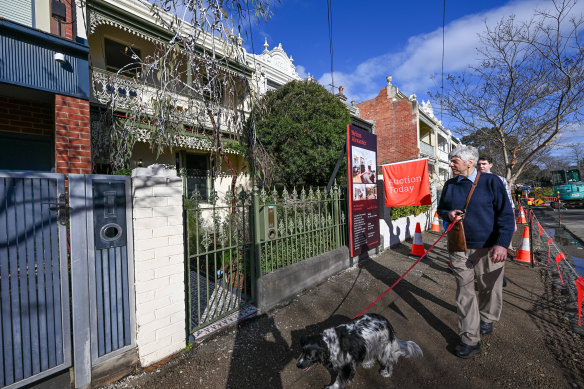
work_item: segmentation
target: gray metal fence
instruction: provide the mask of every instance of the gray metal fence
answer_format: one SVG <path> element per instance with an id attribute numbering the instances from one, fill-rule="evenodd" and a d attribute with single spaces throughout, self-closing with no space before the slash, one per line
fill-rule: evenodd
<path id="1" fill-rule="evenodd" d="M 69 174 L 70 205 L 71 255 L 72 297 L 75 380 L 77 387 L 83 387 L 91 383 L 91 368 L 134 348 L 136 331 L 135 320 L 132 215 L 132 206 L 129 177 L 123 176 Z"/>
<path id="2" fill-rule="evenodd" d="M 71 365 L 71 345 L 69 297 L 69 282 L 67 264 L 66 233 L 64 207 L 64 176 L 60 174 L 0 173 L 0 278 L 1 320 L 0 349 L 2 353 L 0 368 L 0 385 L 9 387 L 25 385 L 43 377 L 65 369 Z"/>

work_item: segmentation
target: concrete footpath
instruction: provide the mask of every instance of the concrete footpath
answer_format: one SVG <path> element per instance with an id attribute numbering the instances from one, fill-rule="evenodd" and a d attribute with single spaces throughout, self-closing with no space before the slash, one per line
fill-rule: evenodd
<path id="1" fill-rule="evenodd" d="M 459 359 L 452 353 L 458 340 L 455 298 L 455 280 L 447 265 L 447 256 L 444 239 L 398 285 L 370 310 L 388 318 L 400 339 L 417 341 L 425 354 L 422 358 L 401 360 L 395 365 L 392 378 L 387 379 L 380 377 L 377 365 L 370 369 L 359 367 L 351 388 L 426 388 L 449 387 L 486 388 L 502 387 L 550 388 L 584 387 L 584 342 L 581 336 L 572 332 L 565 314 L 564 299 L 560 292 L 552 287 L 552 272 L 545 266 L 532 267 L 508 260 L 506 267 L 507 286 L 504 290 L 504 305 L 502 317 L 493 334 L 482 339 L 483 354 L 468 360 Z M 321 332 L 325 328 L 347 322 L 373 301 L 401 276 L 418 258 L 409 256 L 411 244 L 407 242 L 393 247 L 374 258 L 363 260 L 351 268 L 331 277 L 319 285 L 303 292 L 287 303 L 204 340 L 169 362 L 116 383 L 108 387 L 155 388 L 321 388 L 330 383 L 330 376 L 326 369 L 319 365 L 304 373 L 294 366 L 300 351 L 300 337 Z M 440 235 L 427 231 L 423 236 L 427 249 Z M 518 246 L 522 228 L 514 237 L 514 247 Z"/>

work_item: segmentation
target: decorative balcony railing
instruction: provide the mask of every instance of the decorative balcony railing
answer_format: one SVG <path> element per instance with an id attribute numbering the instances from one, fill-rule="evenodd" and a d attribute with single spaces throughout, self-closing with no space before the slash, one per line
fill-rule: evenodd
<path id="1" fill-rule="evenodd" d="M 445 150 L 438 149 L 437 152 L 438 160 L 441 161 L 448 162 L 449 160 L 448 156 L 448 152 L 444 151 Z"/>
<path id="2" fill-rule="evenodd" d="M 91 101 L 103 104 L 115 104 L 116 109 L 125 110 L 138 109 L 148 115 L 154 114 L 157 100 L 169 99 L 175 108 L 172 113 L 173 119 L 181 122 L 188 126 L 213 128 L 209 115 L 213 117 L 215 123 L 219 123 L 220 130 L 225 133 L 240 134 L 242 126 L 236 123 L 244 123 L 250 112 L 238 111 L 225 107 L 207 107 L 202 99 L 184 94 L 168 92 L 161 94 L 159 89 L 155 86 L 138 82 L 132 78 L 93 67 L 91 83 Z"/>
<path id="3" fill-rule="evenodd" d="M 421 155 L 428 157 L 433 160 L 435 159 L 434 147 L 433 146 L 422 141 L 420 141 L 419 144 L 420 151 Z"/>

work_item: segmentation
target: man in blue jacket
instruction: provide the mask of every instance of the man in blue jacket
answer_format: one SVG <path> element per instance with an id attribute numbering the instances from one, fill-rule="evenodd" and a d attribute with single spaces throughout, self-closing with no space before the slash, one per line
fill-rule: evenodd
<path id="1" fill-rule="evenodd" d="M 464 210 L 465 203 L 472 185 L 477 178 L 476 164 L 478 160 L 478 150 L 471 146 L 460 145 L 449 153 L 450 166 L 455 177 L 445 183 L 438 206 L 438 213 L 442 219 L 452 222 L 460 220 L 464 217 L 464 227 L 467 250 L 459 252 L 449 252 L 450 263 L 457 282 L 457 291 L 456 296 L 460 341 L 455 354 L 463 359 L 481 353 L 480 336 L 493 333 L 493 322 L 498 321 L 501 313 L 503 301 L 502 294 L 502 287 L 504 271 L 504 263 L 507 258 L 507 249 L 513 236 L 514 215 L 504 187 L 501 181 L 495 174 L 481 174 L 468 205 Z M 475 292 L 474 281 L 476 276 L 478 287 L 478 300 Z"/>

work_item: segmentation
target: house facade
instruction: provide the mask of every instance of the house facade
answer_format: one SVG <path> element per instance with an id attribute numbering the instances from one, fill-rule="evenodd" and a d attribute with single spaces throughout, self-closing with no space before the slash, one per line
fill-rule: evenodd
<path id="1" fill-rule="evenodd" d="M 221 197 L 231 187 L 235 176 L 237 185 L 248 185 L 249 181 L 242 143 L 242 124 L 249 115 L 253 99 L 290 81 L 300 79 L 293 64 L 293 59 L 286 54 L 281 44 L 270 50 L 266 41 L 263 53 L 256 55 L 247 53 L 240 37 L 230 36 L 231 44 L 215 43 L 217 52 L 229 58 L 228 50 L 233 50 L 239 53 L 226 61 L 222 69 L 223 75 L 233 76 L 242 91 L 248 85 L 248 92 L 236 96 L 226 93 L 221 96 L 221 113 L 215 115 L 214 121 L 221 122 L 222 146 L 222 156 L 218 153 L 212 129 L 214 124 L 205 119 L 201 120 L 200 109 L 204 103 L 204 96 L 199 96 L 184 88 L 172 94 L 179 112 L 183 115 L 180 121 L 181 133 L 174 141 L 174 145 L 159 155 L 150 148 L 149 141 L 151 128 L 146 124 L 133 129 L 136 140 L 128 164 L 130 168 L 143 167 L 158 164 L 175 169 L 184 177 L 186 197 L 190 197 L 197 191 L 205 202 L 213 192 Z M 129 108 L 139 99 L 145 110 L 154 113 L 159 95 L 160 84 L 155 81 L 146 85 L 132 74 L 132 55 L 142 58 L 156 55 L 156 51 L 173 39 L 172 33 L 161 25 L 160 20 L 153 16 L 149 4 L 141 0 L 90 0 L 88 4 L 88 39 L 91 56 L 91 124 L 95 141 L 104 127 L 112 124 L 104 122 L 105 111 L 111 108 L 112 99 L 116 100 L 115 118 L 127 121 Z M 186 85 L 199 77 L 193 70 L 192 60 L 184 57 L 181 72 Z M 102 173 L 111 172 L 113 168 L 108 164 L 107 155 L 95 157 L 94 171 Z M 196 43 L 204 50 L 211 50 L 211 41 L 206 38 Z M 238 123 L 231 125 L 233 110 L 238 110 Z M 183 50 L 179 56 L 188 54 Z"/>
<path id="2" fill-rule="evenodd" d="M 0 170 L 70 173 L 92 173 L 90 146 L 88 50 L 84 27 L 77 23 L 77 16 L 84 13 L 84 8 L 74 7 L 70 1 L 47 1 L 38 0 L 27 2 L 4 2 L 0 10 L 0 38 L 3 50 L 0 65 Z"/>
<path id="3" fill-rule="evenodd" d="M 448 152 L 461 142 L 448 131 L 435 116 L 430 101 L 419 103 L 415 95 L 406 96 L 398 87 L 392 84 L 392 78 L 388 76 L 388 85 L 382 89 L 377 97 L 356 105 L 360 111 L 361 118 L 375 121 L 375 132 L 378 138 L 378 161 L 379 165 L 420 158 L 428 158 L 430 179 L 434 182 L 439 190 L 451 174 L 448 164 Z"/>
<path id="4" fill-rule="evenodd" d="M 420 123 L 420 155 L 426 157 L 432 162 L 430 165 L 430 177 L 434 179 L 439 189 L 441 189 L 443 185 L 451 176 L 451 171 L 449 167 L 448 153 L 461 143 L 460 139 L 452 135 L 451 131 L 445 128 L 435 115 L 430 101 L 423 102 L 419 105 Z"/>

